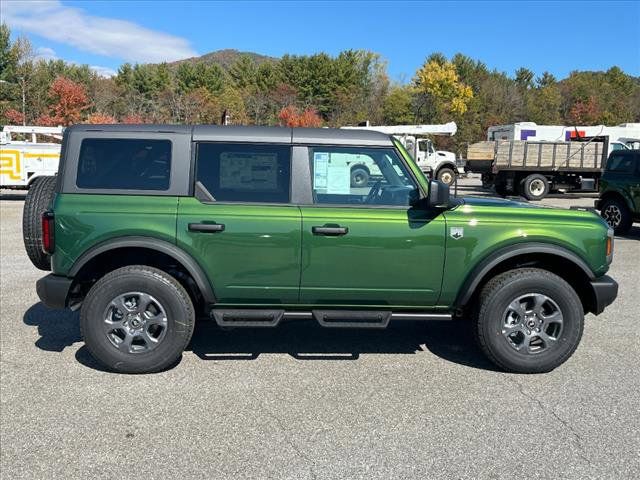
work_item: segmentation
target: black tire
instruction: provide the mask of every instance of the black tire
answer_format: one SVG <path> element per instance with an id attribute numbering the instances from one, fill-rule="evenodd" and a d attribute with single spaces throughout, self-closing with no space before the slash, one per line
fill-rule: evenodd
<path id="1" fill-rule="evenodd" d="M 526 177 L 521 183 L 521 194 L 530 201 L 539 201 L 546 197 L 549 192 L 550 186 L 546 177 L 540 174 L 533 174 Z"/>
<path id="2" fill-rule="evenodd" d="M 482 174 L 481 175 L 481 179 L 482 187 L 488 189 L 492 187 L 493 185 L 493 176 L 490 174 L 484 173 Z"/>
<path id="3" fill-rule="evenodd" d="M 436 178 L 447 185 L 451 185 L 455 182 L 456 175 L 455 171 L 449 167 L 443 167 L 439 170 L 438 170 Z"/>
<path id="4" fill-rule="evenodd" d="M 633 221 L 631 212 L 626 204 L 622 200 L 615 198 L 607 198 L 602 203 L 600 207 L 600 213 L 602 217 L 609 225 L 613 229 L 616 234 L 621 235 L 628 233 L 632 226 Z"/>
<path id="5" fill-rule="evenodd" d="M 370 178 L 370 173 L 366 168 L 360 167 L 354 167 L 351 171 L 351 187 L 356 188 L 364 187 L 368 186 Z"/>
<path id="6" fill-rule="evenodd" d="M 576 349 L 582 336 L 584 321 L 583 307 L 577 294 L 567 282 L 558 276 L 546 270 L 531 268 L 522 268 L 500 274 L 488 282 L 481 292 L 477 320 L 477 336 L 481 349 L 490 360 L 505 371 L 519 373 L 541 373 L 551 371 L 569 359 Z M 551 314 L 556 308 L 560 312 L 562 323 L 548 323 L 538 324 L 538 318 L 552 318 L 548 317 L 525 316 L 515 324 L 507 326 L 507 320 L 511 322 L 510 311 L 511 305 L 521 302 L 526 306 L 529 298 L 547 298 L 542 308 L 548 309 Z M 516 347 L 521 337 L 520 350 Z M 550 340 L 544 342 L 542 335 Z M 557 329 L 553 333 L 549 328 Z M 529 340 L 524 334 L 531 336 Z"/>
<path id="7" fill-rule="evenodd" d="M 50 260 L 50 256 L 44 253 L 42 239 L 42 215 L 51 205 L 55 191 L 57 179 L 55 176 L 36 178 L 31 185 L 25 199 L 23 211 L 23 239 L 26 251 L 30 260 L 35 267 L 42 270 L 51 270 Z"/>
<path id="8" fill-rule="evenodd" d="M 510 193 L 507 189 L 506 184 L 494 184 L 494 188 L 496 192 L 496 194 L 500 196 L 505 197 Z"/>
<path id="9" fill-rule="evenodd" d="M 112 371 L 123 373 L 151 373 L 161 371 L 175 364 L 190 341 L 194 329 L 195 315 L 192 302 L 185 288 L 174 278 L 165 272 L 152 267 L 137 265 L 120 268 L 109 273 L 96 282 L 87 295 L 82 306 L 80 318 L 81 334 L 89 351 L 93 357 Z M 107 314 L 112 311 L 111 302 L 121 296 L 129 295 L 129 291 L 134 298 L 139 293 L 151 296 L 155 302 L 154 311 L 164 311 L 165 325 L 158 334 L 159 342 L 150 342 L 146 350 L 130 352 L 124 351 L 124 339 L 120 350 L 114 342 L 116 336 L 128 337 L 124 329 L 130 327 L 131 323 L 108 334 L 106 330 L 106 317 L 115 318 Z M 128 335 L 134 338 L 133 343 L 140 339 L 139 345 L 133 344 L 133 348 L 141 348 L 141 344 L 147 345 L 142 336 L 142 331 L 147 332 L 152 326 L 145 323 L 138 332 L 140 336 Z M 139 313 L 139 318 L 146 317 L 144 313 Z"/>

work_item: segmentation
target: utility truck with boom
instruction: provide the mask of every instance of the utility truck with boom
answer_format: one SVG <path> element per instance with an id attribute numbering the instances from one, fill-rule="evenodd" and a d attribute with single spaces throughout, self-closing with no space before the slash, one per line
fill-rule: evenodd
<path id="1" fill-rule="evenodd" d="M 434 135 L 453 136 L 457 131 L 457 126 L 455 122 L 449 122 L 445 124 L 406 125 L 384 126 L 370 126 L 367 121 L 366 125 L 353 127 L 341 127 L 345 129 L 356 129 L 376 131 L 395 136 L 413 157 L 421 170 L 448 185 L 452 184 L 458 174 L 465 173 L 458 163 L 454 152 L 436 150 L 432 141 L 428 136 Z M 355 179 L 364 177 L 363 173 L 366 173 L 367 182 L 370 174 L 359 170 L 366 170 L 361 167 L 351 167 L 356 172 Z"/>
<path id="2" fill-rule="evenodd" d="M 22 126 L 5 126 L 0 133 L 0 188 L 27 189 L 46 177 L 56 175 L 58 168 L 61 144 L 50 141 L 41 143 L 38 137 L 61 141 L 63 131 L 62 127 Z M 16 140 L 16 135 L 26 136 L 29 140 Z"/>

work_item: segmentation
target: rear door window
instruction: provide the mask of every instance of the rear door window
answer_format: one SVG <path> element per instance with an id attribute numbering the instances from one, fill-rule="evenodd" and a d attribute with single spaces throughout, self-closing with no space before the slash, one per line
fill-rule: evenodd
<path id="1" fill-rule="evenodd" d="M 197 147 L 196 170 L 196 179 L 211 195 L 217 201 L 256 203 L 290 203 L 291 165 L 291 146 L 277 145 L 199 143 Z"/>
<path id="2" fill-rule="evenodd" d="M 83 139 L 81 144 L 76 181 L 76 187 L 90 189 L 146 190 L 168 190 L 170 185 L 171 155 L 171 141 L 167 140 L 139 139 L 89 139 Z"/>

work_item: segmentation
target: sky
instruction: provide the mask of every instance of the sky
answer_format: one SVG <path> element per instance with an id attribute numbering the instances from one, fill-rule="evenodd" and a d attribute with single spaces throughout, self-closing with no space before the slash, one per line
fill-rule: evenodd
<path id="1" fill-rule="evenodd" d="M 640 76 L 640 1 L 600 1 L 530 2 L 519 1 L 419 2 L 356 1 L 226 2 L 200 1 L 13 1 L 1 0 L 0 18 L 11 27 L 13 36 L 23 35 L 29 38 L 41 58 L 56 58 L 89 65 L 101 74 L 110 75 L 124 62 L 141 63 L 171 61 L 229 48 L 277 57 L 286 54 L 309 54 L 324 52 L 334 55 L 345 49 L 364 49 L 378 53 L 386 61 L 389 74 L 394 81 L 408 82 L 430 53 L 442 51 L 448 58 L 459 52 L 484 62 L 488 67 L 511 74 L 522 65 L 538 75 L 547 70 L 561 79 L 574 70 L 605 70 L 615 64 L 633 76 Z"/>

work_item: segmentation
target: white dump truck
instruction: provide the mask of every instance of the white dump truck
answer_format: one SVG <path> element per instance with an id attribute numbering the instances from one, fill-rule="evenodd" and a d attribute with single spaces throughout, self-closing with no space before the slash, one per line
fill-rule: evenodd
<path id="1" fill-rule="evenodd" d="M 516 124 L 488 127 L 487 140 L 471 144 L 467 148 L 466 171 L 481 174 L 483 186 L 495 188 L 496 192 L 503 195 L 516 194 L 532 200 L 540 200 L 550 192 L 559 190 L 570 191 L 598 191 L 599 183 L 608 155 L 614 150 L 640 148 L 640 124 L 632 123 L 613 126 L 566 126 L 538 125 L 532 122 L 521 122 Z"/>
<path id="2" fill-rule="evenodd" d="M 5 126 L 0 133 L 0 188 L 27 189 L 41 178 L 53 176 L 57 173 L 60 155 L 61 144 L 54 140 L 62 141 L 63 127 L 19 126 Z M 22 137 L 27 139 L 21 141 L 16 137 Z M 53 141 L 39 141 L 40 139 L 53 140 Z"/>
<path id="3" fill-rule="evenodd" d="M 440 135 L 453 136 L 457 131 L 457 126 L 454 121 L 443 124 L 407 125 L 385 126 L 371 126 L 367 124 L 353 127 L 341 127 L 347 129 L 362 129 L 378 131 L 395 136 L 407 149 L 423 172 L 427 173 L 449 185 L 453 183 L 457 175 L 464 173 L 464 165 L 457 161 L 454 152 L 436 150 L 430 136 Z M 369 175 L 365 168 L 353 166 L 352 171 L 352 183 L 362 181 L 368 181 Z"/>

